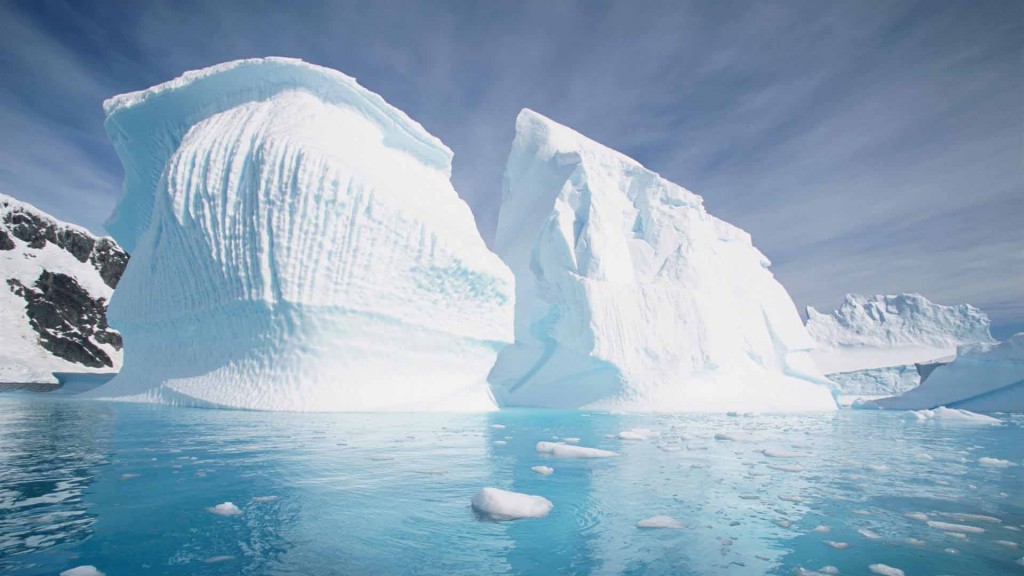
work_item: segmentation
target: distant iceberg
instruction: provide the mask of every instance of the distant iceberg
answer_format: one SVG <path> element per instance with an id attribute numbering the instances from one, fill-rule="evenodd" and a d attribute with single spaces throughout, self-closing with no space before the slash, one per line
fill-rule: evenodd
<path id="1" fill-rule="evenodd" d="M 147 90 L 118 96 L 105 102 L 106 127 L 125 169 L 124 192 L 107 227 L 134 256 L 110 304 L 110 321 L 125 337 L 124 366 L 120 375 L 92 395 L 191 405 L 282 410 L 485 410 L 496 407 L 485 379 L 500 349 L 512 339 L 513 283 L 510 271 L 482 242 L 470 210 L 450 184 L 452 152 L 413 120 L 342 73 L 292 59 L 270 58 L 236 61 L 193 72 Z"/>
<path id="2" fill-rule="evenodd" d="M 820 346 L 810 354 L 818 367 L 839 386 L 840 394 L 887 396 L 899 394 L 917 386 L 939 365 L 954 360 L 958 346 L 969 344 L 995 344 L 989 330 L 989 319 L 985 313 L 968 304 L 949 306 L 933 303 L 919 294 L 880 295 L 869 297 L 849 294 L 837 311 L 825 315 L 811 307 L 807 308 L 807 329 Z"/>
<path id="3" fill-rule="evenodd" d="M 968 345 L 960 347 L 955 361 L 939 367 L 919 386 L 899 396 L 881 399 L 866 403 L 865 407 L 918 410 L 946 407 L 975 412 L 1024 412 L 1024 333 L 1018 333 L 1005 342 Z"/>
<path id="4" fill-rule="evenodd" d="M 523 110 L 516 121 L 516 135 L 507 166 L 494 248 L 516 276 L 515 343 L 503 350 L 490 377 L 496 398 L 505 406 L 672 411 L 790 411 L 835 409 L 828 382 L 807 355 L 814 346 L 789 295 L 769 271 L 769 260 L 751 244 L 749 234 L 708 214 L 699 197 L 624 156 L 530 110 Z"/>

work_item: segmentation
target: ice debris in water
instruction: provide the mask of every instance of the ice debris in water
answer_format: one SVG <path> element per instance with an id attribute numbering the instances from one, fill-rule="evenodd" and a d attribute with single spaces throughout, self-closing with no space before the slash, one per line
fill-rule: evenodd
<path id="1" fill-rule="evenodd" d="M 910 512 L 905 514 L 907 517 L 921 521 L 925 521 L 929 520 L 928 515 L 920 512 Z"/>
<path id="2" fill-rule="evenodd" d="M 225 562 L 233 560 L 236 557 L 228 555 L 220 555 L 216 556 L 209 557 L 203 560 L 204 563 L 209 564 L 213 564 Z"/>
<path id="3" fill-rule="evenodd" d="M 873 531 L 865 528 L 857 529 L 857 532 L 866 538 L 873 540 L 881 540 L 882 536 Z"/>
<path id="4" fill-rule="evenodd" d="M 831 528 L 827 526 L 821 525 L 820 525 L 816 527 L 811 531 L 818 533 L 827 533 L 831 531 Z"/>
<path id="5" fill-rule="evenodd" d="M 553 468 L 546 466 L 539 465 L 531 467 L 531 470 L 538 474 L 545 475 L 550 475 L 554 472 Z"/>
<path id="6" fill-rule="evenodd" d="M 993 516 L 965 513 L 941 513 L 942 516 L 963 522 L 979 522 L 999 524 L 1003 521 Z"/>
<path id="7" fill-rule="evenodd" d="M 984 467 L 1005 468 L 1016 466 L 1016 464 L 1010 461 L 991 457 L 982 457 L 978 459 L 979 465 Z"/>
<path id="8" fill-rule="evenodd" d="M 660 435 L 660 432 L 642 428 L 634 428 L 619 433 L 618 438 L 625 440 L 646 440 Z"/>
<path id="9" fill-rule="evenodd" d="M 879 563 L 880 564 L 873 564 L 869 565 L 870 572 L 883 576 L 904 576 L 904 571 L 900 569 Z"/>
<path id="10" fill-rule="evenodd" d="M 536 451 L 540 453 L 545 453 L 557 458 L 604 458 L 618 456 L 618 453 L 600 449 L 550 442 L 541 441 L 536 444 Z"/>
<path id="11" fill-rule="evenodd" d="M 243 512 L 236 505 L 231 502 L 224 502 L 213 507 L 206 509 L 210 512 L 218 515 L 229 516 L 239 515 Z"/>
<path id="12" fill-rule="evenodd" d="M 918 421 L 937 420 L 994 425 L 1001 425 L 1001 421 L 995 418 L 961 409 L 949 408 L 941 406 L 932 410 L 918 410 L 911 413 Z"/>
<path id="13" fill-rule="evenodd" d="M 824 543 L 830 547 L 837 550 L 844 550 L 850 547 L 849 543 L 829 540 L 825 540 Z"/>
<path id="14" fill-rule="evenodd" d="M 492 423 L 491 428 L 496 429 L 505 429 L 506 427 L 505 425 L 499 424 L 493 424 Z"/>
<path id="15" fill-rule="evenodd" d="M 541 518 L 546 517 L 553 507 L 552 503 L 544 497 L 508 491 L 491 487 L 482 489 L 472 497 L 471 502 L 473 508 L 478 512 L 491 519 L 500 521 L 527 518 Z"/>
<path id="16" fill-rule="evenodd" d="M 775 458 L 797 458 L 803 455 L 802 454 L 795 452 L 779 449 L 766 448 L 761 451 L 766 457 Z"/>
<path id="17" fill-rule="evenodd" d="M 272 496 L 262 496 L 254 497 L 250 500 L 253 502 L 262 503 L 277 501 L 280 497 L 271 495 Z"/>
<path id="18" fill-rule="evenodd" d="M 668 529 L 679 529 L 684 527 L 683 523 L 669 516 L 663 515 L 659 515 L 639 521 L 636 525 L 637 528 Z"/>
<path id="19" fill-rule="evenodd" d="M 986 532 L 984 528 L 960 524 L 929 520 L 927 522 L 928 526 L 941 530 L 951 532 L 973 533 L 977 534 Z"/>
<path id="20" fill-rule="evenodd" d="M 83 565 L 61 572 L 59 576 L 105 576 L 103 572 L 99 571 L 96 567 L 89 565 Z"/>

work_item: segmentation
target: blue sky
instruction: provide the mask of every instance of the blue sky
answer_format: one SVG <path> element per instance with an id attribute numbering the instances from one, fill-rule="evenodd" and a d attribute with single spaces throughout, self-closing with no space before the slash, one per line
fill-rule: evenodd
<path id="1" fill-rule="evenodd" d="M 293 56 L 344 71 L 413 117 L 455 150 L 454 185 L 474 210 L 483 237 L 490 242 L 496 220 L 502 173 L 519 108 L 530 107 L 632 157 L 704 197 L 709 212 L 748 230 L 798 304 L 831 310 L 848 291 L 867 294 L 915 291 L 941 303 L 970 302 L 989 312 L 1000 335 L 1024 326 L 1024 3 L 1014 0 L 957 1 L 607 2 L 314 2 L 310 1 L 124 2 L 0 0 L 0 190 L 99 232 L 120 191 L 121 168 L 102 128 L 101 102 L 111 95 L 147 87 L 189 70 L 236 58 L 272 55 Z"/>

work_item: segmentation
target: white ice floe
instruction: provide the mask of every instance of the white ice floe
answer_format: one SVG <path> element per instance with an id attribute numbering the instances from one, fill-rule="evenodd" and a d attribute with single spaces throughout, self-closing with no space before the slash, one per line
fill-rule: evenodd
<path id="1" fill-rule="evenodd" d="M 544 497 L 508 491 L 487 486 L 475 494 L 471 500 L 472 507 L 480 513 L 491 519 L 500 521 L 527 518 L 541 518 L 546 517 L 553 507 L 552 503 Z"/>
<path id="2" fill-rule="evenodd" d="M 870 572 L 883 576 L 904 576 L 904 571 L 900 569 L 883 564 L 872 564 L 868 567 Z"/>
<path id="3" fill-rule="evenodd" d="M 824 566 L 818 570 L 819 573 L 824 574 L 832 575 L 836 575 L 840 574 L 840 570 L 834 566 Z"/>
<path id="4" fill-rule="evenodd" d="M 545 453 L 557 458 L 605 458 L 618 456 L 618 453 L 601 449 L 558 443 L 542 441 L 537 443 L 536 447 L 536 451 L 540 453 Z"/>
<path id="5" fill-rule="evenodd" d="M 278 500 L 280 497 L 272 495 L 270 496 L 263 496 L 253 497 L 250 501 L 258 503 L 263 503 L 272 502 Z"/>
<path id="6" fill-rule="evenodd" d="M 1012 541 L 1004 540 L 997 540 L 993 542 L 998 545 L 1006 547 L 1015 549 L 1020 548 L 1020 544 L 1016 542 Z"/>
<path id="7" fill-rule="evenodd" d="M 225 502 L 206 509 L 210 512 L 218 515 L 229 516 L 239 515 L 243 512 L 236 505 L 231 502 Z"/>
<path id="8" fill-rule="evenodd" d="M 220 555 L 216 556 L 209 557 L 203 560 L 204 563 L 209 564 L 213 564 L 225 562 L 233 560 L 236 557 L 228 555 Z"/>
<path id="9" fill-rule="evenodd" d="M 914 538 L 908 538 L 906 543 L 916 546 L 923 546 L 927 544 L 926 541 L 920 539 Z"/>
<path id="10" fill-rule="evenodd" d="M 83 565 L 61 572 L 59 576 L 106 576 L 103 572 L 99 571 L 96 567 L 89 565 Z"/>
<path id="11" fill-rule="evenodd" d="M 979 522 L 995 524 L 999 524 L 1003 521 L 995 516 L 966 513 L 941 513 L 942 516 L 961 522 Z"/>
<path id="12" fill-rule="evenodd" d="M 831 528 L 827 526 L 821 525 L 819 525 L 812 530 L 812 532 L 819 533 L 827 533 L 831 531 Z"/>
<path id="13" fill-rule="evenodd" d="M 505 425 L 499 424 L 492 424 L 490 427 L 494 429 L 505 429 L 506 427 Z"/>
<path id="14" fill-rule="evenodd" d="M 803 470 L 803 466 L 796 464 L 768 464 L 767 466 L 769 469 L 781 471 L 794 472 L 799 472 Z"/>
<path id="15" fill-rule="evenodd" d="M 1005 468 L 1016 466 L 1018 465 L 1010 461 L 992 457 L 982 457 L 978 459 L 979 465 L 984 467 Z"/>
<path id="16" fill-rule="evenodd" d="M 797 458 L 802 456 L 802 454 L 795 452 L 785 450 L 781 449 L 776 449 L 768 448 L 761 451 L 766 457 L 775 458 Z"/>
<path id="17" fill-rule="evenodd" d="M 581 439 L 577 437 L 567 437 L 562 439 L 564 440 L 563 441 L 570 444 L 575 444 L 580 443 Z"/>
<path id="18" fill-rule="evenodd" d="M 536 473 L 543 475 L 552 475 L 555 470 L 551 467 L 539 465 L 531 467 L 531 470 Z"/>
<path id="19" fill-rule="evenodd" d="M 639 521 L 636 525 L 637 528 L 675 529 L 679 529 L 684 527 L 683 523 L 669 516 L 663 515 L 659 515 Z"/>
<path id="20" fill-rule="evenodd" d="M 862 528 L 857 530 L 857 532 L 866 538 L 873 540 L 878 540 L 882 539 L 882 536 L 871 530 L 866 528 Z"/>
<path id="21" fill-rule="evenodd" d="M 967 525 L 930 520 L 926 522 L 930 527 L 949 532 L 970 533 L 978 534 L 986 532 L 984 528 Z"/>
<path id="22" fill-rule="evenodd" d="M 638 441 L 645 440 L 659 436 L 660 432 L 642 428 L 634 428 L 619 433 L 618 438 L 625 440 L 633 440 Z"/>
<path id="23" fill-rule="evenodd" d="M 933 420 L 953 422 L 958 422 L 987 425 L 1001 425 L 1000 420 L 986 415 L 976 413 L 961 409 L 951 408 L 941 406 L 934 409 L 918 410 L 908 413 L 919 421 L 926 421 Z"/>
<path id="24" fill-rule="evenodd" d="M 904 515 L 908 517 L 917 520 L 924 521 L 928 521 L 929 517 L 927 514 L 919 512 L 909 512 Z"/>
<path id="25" fill-rule="evenodd" d="M 725 441 L 748 442 L 754 441 L 755 437 L 750 434 L 742 432 L 721 432 L 714 435 L 714 440 Z"/>
<path id="26" fill-rule="evenodd" d="M 875 472 L 885 472 L 889 469 L 887 465 L 875 464 L 869 464 L 864 467 Z"/>
<path id="27" fill-rule="evenodd" d="M 824 540 L 823 543 L 836 550 L 844 550 L 849 548 L 850 546 L 848 543 L 844 542 L 828 540 Z"/>
<path id="28" fill-rule="evenodd" d="M 493 442 L 493 444 L 498 446 L 502 446 L 507 444 L 507 442 L 503 440 L 497 440 Z"/>

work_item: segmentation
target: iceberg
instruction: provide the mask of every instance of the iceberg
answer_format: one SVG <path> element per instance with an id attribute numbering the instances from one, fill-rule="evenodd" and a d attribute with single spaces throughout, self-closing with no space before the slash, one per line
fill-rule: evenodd
<path id="1" fill-rule="evenodd" d="M 921 385 L 898 396 L 865 402 L 861 407 L 906 410 L 933 410 L 939 414 L 953 414 L 949 409 L 956 409 L 956 413 L 971 412 L 1024 412 L 1024 333 L 1018 333 L 1005 342 L 993 344 L 975 344 L 958 347 L 956 360 L 937 368 Z"/>
<path id="2" fill-rule="evenodd" d="M 417 123 L 345 74 L 294 59 L 268 58 L 235 61 L 192 72 L 149 89 L 115 97 L 105 102 L 106 128 L 125 170 L 124 191 L 106 227 L 134 255 L 110 304 L 110 322 L 120 330 L 125 342 L 124 366 L 119 375 L 91 395 L 133 401 L 266 410 L 324 411 L 487 410 L 495 407 L 486 378 L 499 350 L 512 340 L 513 280 L 510 271 L 483 243 L 469 208 L 450 184 L 452 151 Z"/>
<path id="3" fill-rule="evenodd" d="M 955 359 L 957 346 L 980 343 L 990 344 L 995 342 L 989 331 L 989 319 L 985 313 L 968 304 L 949 306 L 933 303 L 919 294 L 879 295 L 867 297 L 850 293 L 837 311 L 825 315 L 808 306 L 806 327 L 819 346 L 811 355 L 818 367 L 837 385 L 842 395 L 892 396 L 917 387 L 937 366 Z"/>
<path id="4" fill-rule="evenodd" d="M 512 270 L 516 278 L 515 343 L 502 351 L 489 379 L 498 401 L 509 406 L 674 412 L 683 411 L 820 411 L 836 409 L 827 379 L 816 369 L 807 352 L 814 346 L 789 295 L 770 273 L 768 259 L 752 245 L 749 234 L 706 213 L 700 197 L 665 179 L 635 161 L 529 109 L 517 117 L 515 138 L 507 165 L 494 249 Z"/>

